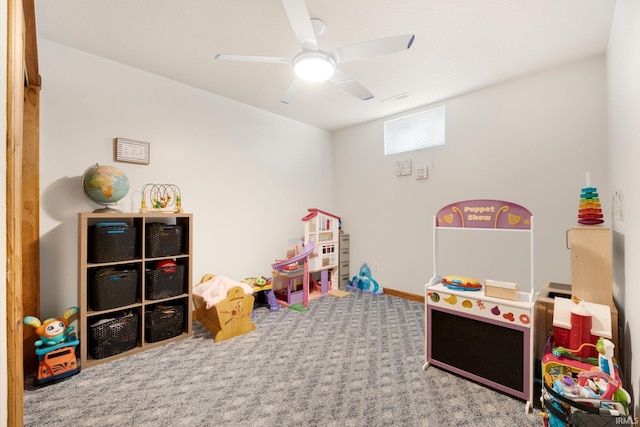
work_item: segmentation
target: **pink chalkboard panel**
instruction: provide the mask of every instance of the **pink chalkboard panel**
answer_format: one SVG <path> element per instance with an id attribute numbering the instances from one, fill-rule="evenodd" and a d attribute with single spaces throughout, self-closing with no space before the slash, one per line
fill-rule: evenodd
<path id="1" fill-rule="evenodd" d="M 476 199 L 478 200 L 471 200 L 461 201 L 447 205 L 439 210 L 436 217 L 437 227 L 478 228 L 513 229 L 531 229 L 531 212 L 520 205 L 514 203 L 498 200 Z"/>

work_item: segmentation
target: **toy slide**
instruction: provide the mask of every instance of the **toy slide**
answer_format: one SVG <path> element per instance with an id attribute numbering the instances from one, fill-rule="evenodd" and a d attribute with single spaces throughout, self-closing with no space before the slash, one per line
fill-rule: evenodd
<path id="1" fill-rule="evenodd" d="M 313 242 L 309 240 L 304 247 L 303 251 L 292 257 L 272 264 L 272 268 L 278 272 L 282 272 L 286 266 L 297 262 L 305 259 L 312 254 L 315 246 Z"/>

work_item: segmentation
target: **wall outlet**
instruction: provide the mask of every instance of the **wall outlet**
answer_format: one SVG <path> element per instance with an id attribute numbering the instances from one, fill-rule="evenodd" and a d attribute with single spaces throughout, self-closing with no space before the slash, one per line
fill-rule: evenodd
<path id="1" fill-rule="evenodd" d="M 373 272 L 379 272 L 379 264 L 380 263 L 377 262 L 373 263 Z"/>

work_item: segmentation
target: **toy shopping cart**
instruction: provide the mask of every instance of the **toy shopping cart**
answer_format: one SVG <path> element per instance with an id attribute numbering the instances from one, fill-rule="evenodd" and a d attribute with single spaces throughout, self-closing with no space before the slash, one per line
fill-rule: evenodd
<path id="1" fill-rule="evenodd" d="M 543 407 L 545 411 L 545 426 L 552 427 L 593 427 L 625 425 L 629 423 L 629 418 L 624 407 L 620 402 L 612 400 L 590 399 L 586 398 L 574 399 L 563 396 L 555 391 L 544 383 L 542 395 L 543 401 Z"/>
<path id="2" fill-rule="evenodd" d="M 622 387 L 619 376 L 617 366 L 611 364 L 610 375 L 606 370 L 601 358 L 587 358 L 577 357 L 574 352 L 559 347 L 551 349 L 549 342 L 542 360 L 543 385 L 542 396 L 544 423 L 545 427 L 571 427 L 576 426 L 593 427 L 635 424 L 633 417 L 629 416 L 629 409 L 630 396 Z"/>

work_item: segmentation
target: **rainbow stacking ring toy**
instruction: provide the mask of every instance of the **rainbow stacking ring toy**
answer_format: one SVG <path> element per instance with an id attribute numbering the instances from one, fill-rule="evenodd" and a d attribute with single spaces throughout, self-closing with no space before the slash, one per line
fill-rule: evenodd
<path id="1" fill-rule="evenodd" d="M 581 189 L 581 193 L 580 198 L 578 214 L 578 223 L 586 225 L 592 225 L 604 223 L 601 205 L 596 187 L 586 187 Z"/>

